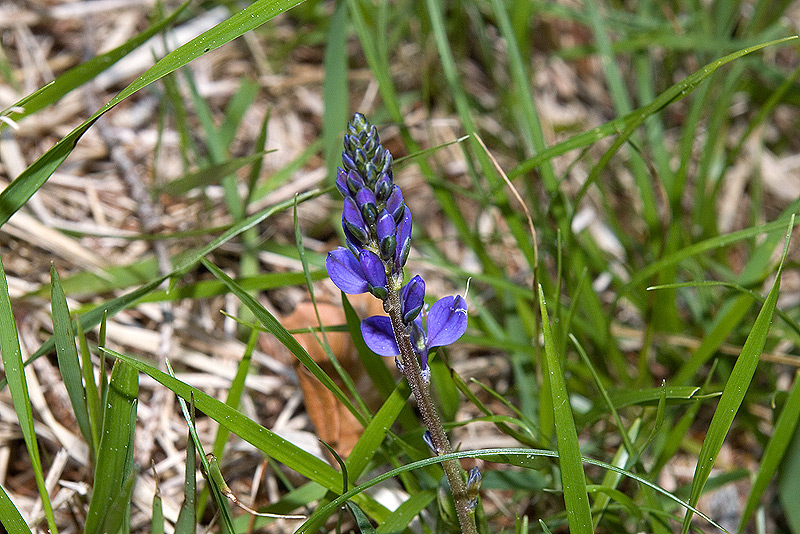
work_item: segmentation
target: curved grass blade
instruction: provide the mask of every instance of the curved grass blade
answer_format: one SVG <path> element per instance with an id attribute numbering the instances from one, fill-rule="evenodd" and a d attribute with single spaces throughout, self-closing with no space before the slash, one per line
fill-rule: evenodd
<path id="1" fill-rule="evenodd" d="M 792 215 L 786 233 L 784 250 L 777 272 L 775 281 L 745 343 L 727 382 L 698 455 L 698 460 L 690 491 L 689 503 L 693 505 L 697 503 L 719 452 L 752 380 L 771 325 L 773 314 L 776 307 L 784 263 L 788 252 L 788 248 L 795 217 Z M 687 509 L 682 528 L 682 534 L 686 534 L 690 527 L 692 512 Z"/>
<path id="2" fill-rule="evenodd" d="M 173 22 L 184 10 L 189 4 L 191 0 L 187 0 L 170 15 L 116 48 L 104 54 L 95 57 L 79 65 L 72 68 L 60 75 L 53 81 L 17 102 L 11 107 L 21 107 L 24 111 L 8 114 L 12 120 L 18 120 L 56 102 L 72 90 L 83 85 L 93 78 L 119 61 L 150 38 L 163 30 Z M 0 130 L 2 130 L 4 123 L 0 120 Z"/>
<path id="3" fill-rule="evenodd" d="M 387 518 L 376 530 L 378 534 L 395 534 L 403 531 L 410 525 L 412 520 L 436 498 L 436 492 L 432 489 L 415 492 L 394 511 Z"/>
<path id="4" fill-rule="evenodd" d="M 375 534 L 376 530 L 362 510 L 355 504 L 347 500 L 346 505 L 354 516 L 359 531 L 363 534 Z"/>
<path id="5" fill-rule="evenodd" d="M 591 534 L 593 530 L 592 515 L 587 493 L 586 478 L 581 461 L 580 450 L 577 433 L 560 360 L 556 352 L 556 346 L 550 325 L 546 304 L 541 284 L 538 287 L 540 309 L 542 318 L 547 380 L 549 381 L 552 400 L 562 484 L 570 532 L 577 534 Z"/>
<path id="6" fill-rule="evenodd" d="M 237 223 L 207 245 L 185 254 L 181 254 L 175 261 L 179 266 L 170 273 L 160 277 L 126 294 L 99 305 L 78 317 L 85 331 L 93 328 L 99 324 L 104 316 L 112 316 L 129 306 L 155 289 L 164 281 L 169 278 L 178 276 L 192 267 L 203 257 L 231 239 L 250 228 L 254 227 L 274 214 L 293 205 L 296 199 L 290 199 L 264 209 Z M 51 337 L 40 346 L 24 363 L 26 365 L 54 349 L 54 339 Z M 332 189 L 314 190 L 298 195 L 298 201 L 304 201 L 314 198 Z M 4 389 L 7 383 L 5 377 L 0 382 L 0 390 Z"/>
<path id="7" fill-rule="evenodd" d="M 180 397 L 178 399 L 181 410 L 188 428 L 189 438 L 193 445 L 192 447 L 187 447 L 187 470 L 189 466 L 189 457 L 194 455 L 196 451 L 200 455 L 202 471 L 210 488 L 211 493 L 215 501 L 224 531 L 230 534 L 235 532 L 233 525 L 231 513 L 218 481 L 213 475 L 214 471 L 209 464 L 209 460 L 203 448 L 195 426 L 195 410 L 194 397 L 190 395 L 191 406 L 189 407 L 184 399 Z M 174 378 L 174 372 L 169 361 L 167 359 L 165 363 L 170 377 Z M 191 499 L 194 504 L 194 492 L 186 491 L 186 501 Z M 187 491 L 190 482 L 196 483 L 193 472 L 191 481 L 187 471 Z M 211 455 L 215 462 L 215 456 Z M 219 480 L 223 479 L 220 474 Z"/>
<path id="8" fill-rule="evenodd" d="M 341 495 L 326 505 L 317 509 L 307 521 L 297 530 L 294 534 L 307 534 L 315 531 L 322 526 L 329 515 L 335 511 L 350 499 L 355 499 L 364 491 L 386 480 L 407 472 L 452 459 L 473 458 L 482 458 L 497 463 L 506 463 L 528 468 L 537 469 L 541 467 L 537 463 L 537 458 L 559 458 L 558 452 L 549 450 L 539 449 L 495 448 L 497 449 L 469 450 L 428 458 L 410 463 L 382 474 L 364 483 Z M 582 462 L 618 473 L 647 487 L 664 496 L 678 505 L 691 511 L 722 532 L 728 532 L 711 518 L 693 506 L 657 485 L 625 469 L 591 458 L 581 457 Z"/>
<path id="9" fill-rule="evenodd" d="M 717 236 L 683 248 L 647 266 L 633 274 L 623 292 L 629 292 L 638 285 L 642 284 L 667 266 L 675 264 L 685 259 L 708 251 L 717 249 L 748 238 L 780 229 L 785 229 L 788 220 L 782 218 L 772 222 Z"/>
<path id="10" fill-rule="evenodd" d="M 0 348 L 5 376 L 8 382 L 14 408 L 30 459 L 33 473 L 47 521 L 48 527 L 52 532 L 57 533 L 56 524 L 50 499 L 46 488 L 41 459 L 35 433 L 34 422 L 16 324 L 10 300 L 8 285 L 2 261 L 0 258 Z M 10 512 L 8 514 L 0 513 L 0 517 L 15 518 L 14 514 Z M 16 511 L 15 507 L 9 500 L 8 505 Z M 0 511 L 6 507 L 0 502 Z M 7 497 L 4 492 L 0 497 Z M 27 528 L 24 520 L 22 524 Z"/>
<path id="11" fill-rule="evenodd" d="M 573 137 L 566 141 L 552 147 L 523 162 L 508 174 L 509 179 L 513 179 L 530 171 L 548 161 L 571 150 L 589 145 L 609 135 L 620 132 L 620 136 L 593 169 L 583 189 L 588 188 L 611 157 L 616 151 L 644 121 L 648 117 L 692 92 L 698 85 L 716 71 L 722 65 L 763 48 L 783 43 L 798 38 L 797 35 L 767 42 L 740 50 L 708 64 L 682 81 L 672 86 L 662 93 L 652 102 L 625 116 Z"/>
<path id="12" fill-rule="evenodd" d="M 184 499 L 175 526 L 175 534 L 194 534 L 197 529 L 197 510 L 195 505 L 196 499 L 196 450 L 195 443 L 190 434 L 188 441 L 187 439 L 184 485 Z"/>
<path id="13" fill-rule="evenodd" d="M 336 396 L 360 422 L 364 426 L 368 425 L 368 420 L 339 387 L 321 368 L 311 357 L 298 341 L 281 325 L 279 321 L 256 300 L 216 266 L 207 260 L 201 260 L 205 266 L 237 296 L 253 313 L 258 319 L 286 348 L 290 350 L 311 373 Z"/>
<path id="14" fill-rule="evenodd" d="M 341 475 L 328 464 L 272 432 L 224 403 L 145 363 L 105 348 L 105 352 L 151 377 L 185 400 L 193 398 L 198 409 L 241 438 L 284 465 L 337 494 L 341 489 Z M 369 497 L 365 496 L 357 501 L 360 506 L 376 520 L 381 521 L 389 513 Z"/>
<path id="15" fill-rule="evenodd" d="M 64 137 L 26 169 L 7 187 L 0 194 L 0 226 L 4 225 L 50 177 L 72 151 L 81 137 L 94 123 L 97 119 L 134 93 L 210 51 L 219 47 L 266 22 L 275 16 L 298 4 L 303 0 L 257 0 L 244 9 L 168 54 L 154 65 L 85 121 Z"/>

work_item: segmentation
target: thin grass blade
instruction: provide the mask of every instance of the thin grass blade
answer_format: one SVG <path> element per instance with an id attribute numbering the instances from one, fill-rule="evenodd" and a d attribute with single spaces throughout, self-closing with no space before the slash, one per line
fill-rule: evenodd
<path id="1" fill-rule="evenodd" d="M 772 435 L 764 451 L 759 468 L 746 502 L 737 531 L 739 534 L 743 532 L 749 520 L 759 504 L 763 494 L 778 468 L 795 431 L 800 415 L 800 374 L 796 373 L 794 384 L 777 421 L 774 426 Z"/>
<path id="2" fill-rule="evenodd" d="M 792 229 L 795 221 L 792 215 L 786 234 L 784 251 L 777 272 L 775 281 L 745 343 L 727 382 L 698 455 L 698 461 L 692 483 L 688 502 L 693 505 L 697 503 L 719 452 L 752 380 L 760 355 L 763 350 L 777 303 L 784 262 L 786 258 Z M 692 513 L 689 509 L 685 515 L 682 528 L 682 534 L 686 534 L 690 526 Z"/>
<path id="3" fill-rule="evenodd" d="M 105 348 L 107 353 L 151 377 L 185 400 L 194 398 L 196 408 L 266 454 L 293 470 L 325 487 L 329 490 L 338 493 L 341 489 L 341 475 L 326 463 L 277 435 L 220 401 L 190 386 L 147 364 Z M 387 511 L 370 498 L 357 499 L 358 504 L 375 519 L 380 521 L 387 515 Z"/>
<path id="4" fill-rule="evenodd" d="M 46 516 L 48 526 L 55 534 L 57 530 L 51 502 L 47 490 L 34 425 L 32 410 L 17 329 L 9 294 L 8 284 L 1 258 L 0 260 L 0 353 L 2 359 L 5 378 L 8 382 L 14 408 L 30 459 L 33 474 Z M 13 504 L 8 500 L 7 505 L 16 510 Z M 16 517 L 9 511 L 8 518 Z M 4 491 L 0 497 L 8 498 Z M 5 508 L 5 500 L 1 504 L 0 508 Z M 7 517 L 4 513 L 0 517 Z"/>
<path id="5" fill-rule="evenodd" d="M 96 452 L 94 448 L 95 441 L 91 426 L 88 412 L 86 395 L 76 342 L 69 310 L 66 299 L 55 266 L 51 264 L 51 298 L 53 329 L 53 334 L 59 367 L 79 429 L 85 440 L 90 446 L 93 458 Z"/>

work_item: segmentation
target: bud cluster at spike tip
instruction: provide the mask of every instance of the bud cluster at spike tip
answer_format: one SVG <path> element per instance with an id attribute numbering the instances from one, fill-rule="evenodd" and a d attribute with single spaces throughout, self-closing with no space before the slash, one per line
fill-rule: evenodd
<path id="1" fill-rule="evenodd" d="M 342 224 L 347 247 L 340 247 L 328 253 L 326 265 L 329 276 L 339 289 L 348 294 L 370 293 L 386 303 L 389 293 L 399 291 L 402 322 L 410 337 L 412 347 L 420 361 L 424 379 L 429 381 L 428 352 L 432 347 L 448 345 L 462 336 L 467 327 L 467 304 L 462 296 L 443 297 L 427 310 L 424 303 L 425 281 L 417 274 L 403 287 L 403 268 L 409 255 L 412 224 L 411 212 L 405 204 L 401 190 L 393 181 L 391 153 L 381 145 L 377 130 L 361 113 L 356 113 L 348 125 L 344 138 L 343 165 L 337 169 L 336 187 L 344 197 Z M 361 328 L 365 342 L 372 351 L 380 355 L 397 357 L 400 353 L 390 318 L 385 316 L 373 316 L 362 321 Z"/>
<path id="2" fill-rule="evenodd" d="M 381 145 L 377 130 L 361 113 L 356 113 L 347 128 L 348 132 L 344 137 L 343 165 L 337 169 L 336 187 L 344 197 L 342 223 L 347 249 L 342 247 L 330 253 L 327 262 L 329 275 L 339 288 L 348 293 L 362 293 L 368 291 L 378 298 L 385 299 L 388 294 L 390 282 L 395 287 L 402 283 L 402 271 L 409 254 L 412 223 L 410 210 L 406 207 L 401 190 L 393 182 L 392 164 L 393 160 L 391 153 Z"/>

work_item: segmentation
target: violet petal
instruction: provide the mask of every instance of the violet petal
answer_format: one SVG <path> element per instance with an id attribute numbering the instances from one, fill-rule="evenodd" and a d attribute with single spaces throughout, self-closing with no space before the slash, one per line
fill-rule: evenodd
<path id="1" fill-rule="evenodd" d="M 428 347 L 449 345 L 461 337 L 466 330 L 468 318 L 466 301 L 460 295 L 444 297 L 435 302 L 428 311 L 426 320 L 427 340 Z"/>
<path id="2" fill-rule="evenodd" d="M 326 266 L 329 276 L 336 286 L 345 293 L 350 294 L 360 294 L 368 291 L 368 284 L 363 271 L 359 263 L 348 249 L 343 247 L 336 247 L 338 248 L 328 253 L 326 260 Z"/>
<path id="3" fill-rule="evenodd" d="M 366 319 L 361 322 L 361 329 L 362 335 L 367 346 L 375 353 L 382 356 L 396 356 L 401 354 L 397 344 L 389 317 L 383 316 L 373 316 Z"/>

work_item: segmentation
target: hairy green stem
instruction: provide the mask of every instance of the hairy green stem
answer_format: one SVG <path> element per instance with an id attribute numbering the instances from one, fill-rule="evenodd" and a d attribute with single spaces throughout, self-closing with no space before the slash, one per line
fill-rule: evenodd
<path id="1" fill-rule="evenodd" d="M 433 400 L 428 383 L 423 379 L 420 364 L 411 344 L 410 335 L 402 319 L 401 304 L 398 290 L 390 285 L 389 293 L 385 303 L 385 308 L 390 317 L 396 340 L 401 353 L 401 362 L 403 366 L 403 372 L 416 399 L 423 421 L 429 432 L 438 454 L 448 454 L 452 452 L 452 448 Z M 462 534 L 477 534 L 474 516 L 470 508 L 464 476 L 459 460 L 452 459 L 441 463 L 449 482 Z"/>

